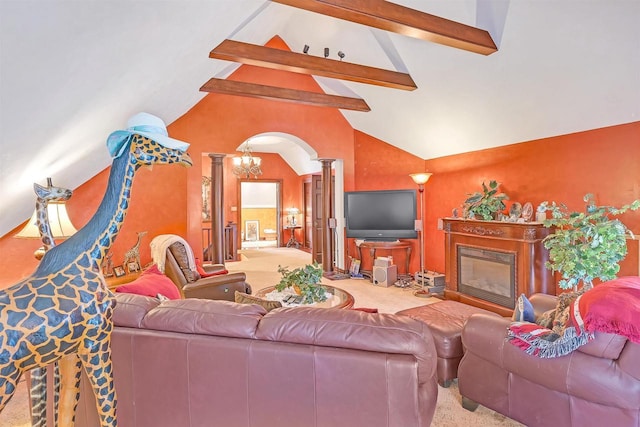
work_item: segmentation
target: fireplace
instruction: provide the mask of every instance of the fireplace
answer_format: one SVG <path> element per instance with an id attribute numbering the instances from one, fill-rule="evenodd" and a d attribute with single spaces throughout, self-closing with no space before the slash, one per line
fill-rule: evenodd
<path id="1" fill-rule="evenodd" d="M 534 293 L 545 293 L 554 295 L 556 289 L 551 272 L 544 266 L 548 258 L 548 252 L 544 247 L 542 241 L 551 231 L 540 223 L 511 223 L 495 221 L 464 220 L 447 218 L 442 220 L 445 234 L 445 298 L 469 304 L 495 312 L 503 316 L 511 316 L 517 297 L 523 293 L 528 296 Z"/>
<path id="2" fill-rule="evenodd" d="M 515 266 L 516 254 L 466 246 L 458 246 L 457 252 L 458 278 L 458 288 L 459 292 L 513 309 L 515 305 Z"/>

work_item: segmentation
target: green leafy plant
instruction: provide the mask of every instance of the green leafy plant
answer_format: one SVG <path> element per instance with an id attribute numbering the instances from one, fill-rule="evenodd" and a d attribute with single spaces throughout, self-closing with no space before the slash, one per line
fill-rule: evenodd
<path id="1" fill-rule="evenodd" d="M 278 266 L 278 271 L 282 276 L 280 281 L 275 287 L 277 291 L 281 292 L 286 289 L 290 288 L 303 297 L 303 303 L 321 302 L 327 300 L 326 289 L 321 285 L 322 271 L 321 266 L 314 262 L 312 265 L 308 265 L 290 270 L 286 267 Z"/>
<path id="2" fill-rule="evenodd" d="M 465 217 L 471 219 L 479 219 L 490 220 L 494 219 L 497 212 L 502 212 L 505 208 L 504 200 L 509 200 L 506 194 L 498 192 L 500 184 L 494 180 L 490 180 L 488 187 L 483 181 L 482 186 L 482 192 L 470 193 L 464 203 Z"/>
<path id="3" fill-rule="evenodd" d="M 586 194 L 583 199 L 586 204 L 586 212 L 569 212 L 565 205 L 545 202 L 540 205 L 539 210 L 551 212 L 552 219 L 546 219 L 543 224 L 547 227 L 555 227 L 555 231 L 544 239 L 543 244 L 549 251 L 549 260 L 546 264 L 547 269 L 563 274 L 559 284 L 562 289 L 578 289 L 580 282 L 585 290 L 593 287 L 593 280 L 597 278 L 604 281 L 614 279 L 620 269 L 619 262 L 624 259 L 627 253 L 626 236 L 635 237 L 620 220 L 612 218 L 629 210 L 635 211 L 640 208 L 640 199 L 619 208 L 595 205 L 593 194 Z"/>

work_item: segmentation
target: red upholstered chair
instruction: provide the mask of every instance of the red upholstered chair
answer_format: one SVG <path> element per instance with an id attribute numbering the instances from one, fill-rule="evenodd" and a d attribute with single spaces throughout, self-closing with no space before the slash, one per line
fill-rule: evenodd
<path id="1" fill-rule="evenodd" d="M 234 301 L 235 291 L 251 294 L 251 287 L 246 281 L 246 276 L 244 272 L 218 274 L 208 277 L 202 277 L 197 271 L 193 271 L 189 266 L 187 250 L 193 254 L 191 247 L 180 242 L 176 242 L 167 247 L 164 268 L 164 272 L 176 285 L 185 298 L 196 298 L 216 300 L 225 300 Z M 217 273 L 224 273 L 226 266 L 219 264 L 201 266 L 207 274 Z"/>

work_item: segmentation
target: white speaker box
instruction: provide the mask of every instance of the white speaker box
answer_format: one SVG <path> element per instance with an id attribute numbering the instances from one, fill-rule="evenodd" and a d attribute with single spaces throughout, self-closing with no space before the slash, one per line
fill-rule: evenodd
<path id="1" fill-rule="evenodd" d="M 379 286 L 388 287 L 394 284 L 397 280 L 397 265 L 392 265 L 387 267 L 379 266 L 374 266 L 372 274 L 372 281 L 374 285 Z"/>

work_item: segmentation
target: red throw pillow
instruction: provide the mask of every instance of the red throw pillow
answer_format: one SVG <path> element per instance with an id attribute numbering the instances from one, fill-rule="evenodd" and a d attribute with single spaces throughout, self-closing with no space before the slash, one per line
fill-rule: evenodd
<path id="1" fill-rule="evenodd" d="M 205 278 L 207 277 L 219 275 L 228 274 L 228 270 L 224 269 L 218 271 L 212 272 L 208 272 L 203 268 L 202 263 L 199 258 L 196 258 L 195 263 L 196 261 L 196 269 L 199 274 L 200 274 L 201 278 Z"/>
<path id="2" fill-rule="evenodd" d="M 129 293 L 142 295 L 146 296 L 155 297 L 160 294 L 170 299 L 182 299 L 179 291 L 175 284 L 169 278 L 159 271 L 159 270 L 155 264 L 146 270 L 135 280 L 129 283 L 117 287 L 115 292 L 122 293 Z"/>

